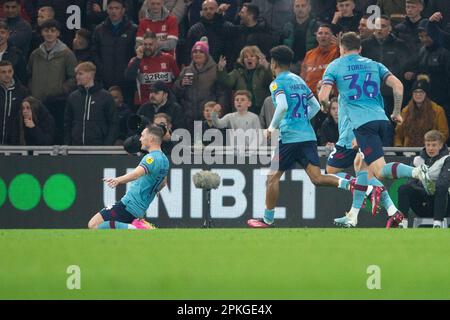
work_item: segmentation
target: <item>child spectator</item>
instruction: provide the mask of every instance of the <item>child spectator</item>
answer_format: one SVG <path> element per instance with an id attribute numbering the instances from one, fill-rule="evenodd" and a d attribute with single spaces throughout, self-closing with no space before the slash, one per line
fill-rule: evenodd
<path id="1" fill-rule="evenodd" d="M 226 141 L 224 140 L 226 139 L 225 130 L 216 128 L 213 123 L 212 117 L 212 113 L 215 112 L 220 119 L 223 115 L 222 108 L 220 104 L 219 104 L 214 101 L 209 101 L 204 105 L 203 110 L 203 114 L 204 120 L 202 124 L 202 129 L 203 145 L 208 145 L 214 143 L 217 145 L 224 145 Z M 209 133 L 213 138 L 211 139 L 205 139 L 205 133 L 210 129 Z M 216 141 L 214 137 L 219 135 L 222 137 L 222 141 Z"/>
<path id="2" fill-rule="evenodd" d="M 215 112 L 212 113 L 212 121 L 215 127 L 222 129 L 227 128 L 234 130 L 243 129 L 246 133 L 246 138 L 249 132 L 246 130 L 250 130 L 250 138 L 248 142 L 246 140 L 246 145 L 253 145 L 253 143 L 257 141 L 258 132 L 261 127 L 258 115 L 248 111 L 251 106 L 252 96 L 250 92 L 246 90 L 237 90 L 234 96 L 234 105 L 236 112 L 225 115 L 223 118 L 219 119 L 217 113 Z"/>

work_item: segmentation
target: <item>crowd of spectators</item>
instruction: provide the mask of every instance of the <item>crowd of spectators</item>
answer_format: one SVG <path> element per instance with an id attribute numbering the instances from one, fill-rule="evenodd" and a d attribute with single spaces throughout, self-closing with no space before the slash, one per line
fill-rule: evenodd
<path id="1" fill-rule="evenodd" d="M 274 106 L 270 98 L 269 84 L 272 80 L 268 54 L 272 47 L 283 43 L 293 49 L 295 57 L 291 70 L 302 76 L 312 91 L 317 93 L 323 73 L 330 62 L 339 57 L 338 40 L 341 32 L 354 31 L 362 37 L 362 55 L 383 63 L 403 82 L 405 88 L 403 116 L 406 122 L 396 127 L 392 124 L 391 146 L 423 146 L 423 134 L 432 129 L 439 130 L 447 140 L 449 135 L 448 120 L 450 112 L 450 2 L 444 0 L 144 0 L 1 0 L 0 5 L 0 108 L 0 145 L 120 145 L 131 133 L 126 122 L 135 113 L 165 123 L 173 130 L 181 128 L 194 130 L 194 121 L 203 121 L 203 129 L 267 128 L 273 115 Z M 313 122 L 320 144 L 331 146 L 337 139 L 337 100 L 331 115 L 319 114 Z M 390 114 L 393 107 L 392 92 L 382 86 L 386 115 Z M 378 5 L 382 16 L 375 17 L 372 5 Z M 169 134 L 165 147 L 170 149 Z"/>

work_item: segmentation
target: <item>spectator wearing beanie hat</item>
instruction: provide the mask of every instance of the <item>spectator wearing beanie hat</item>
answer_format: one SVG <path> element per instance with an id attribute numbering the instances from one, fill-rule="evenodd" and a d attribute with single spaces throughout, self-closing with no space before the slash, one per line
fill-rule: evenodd
<path id="1" fill-rule="evenodd" d="M 395 142 L 395 146 L 404 147 L 418 147 L 423 146 L 423 137 L 425 133 L 431 130 L 437 130 L 441 132 L 446 139 L 448 139 L 449 131 L 447 119 L 443 108 L 431 100 L 428 95 L 430 91 L 430 86 L 429 77 L 420 74 L 418 78 L 414 83 L 412 87 L 412 98 L 408 104 L 402 111 L 403 123 L 396 126 Z"/>
<path id="2" fill-rule="evenodd" d="M 226 104 L 226 96 L 223 87 L 218 84 L 217 77 L 217 64 L 209 54 L 209 47 L 206 36 L 200 41 L 196 42 L 192 48 L 191 53 L 192 61 L 189 66 L 185 67 L 176 81 L 173 89 L 178 98 L 178 100 L 182 102 L 182 106 L 185 112 L 186 123 L 188 130 L 193 130 L 194 126 L 194 121 L 201 121 L 203 116 L 202 109 L 203 105 L 209 101 L 217 101 L 223 108 Z"/>

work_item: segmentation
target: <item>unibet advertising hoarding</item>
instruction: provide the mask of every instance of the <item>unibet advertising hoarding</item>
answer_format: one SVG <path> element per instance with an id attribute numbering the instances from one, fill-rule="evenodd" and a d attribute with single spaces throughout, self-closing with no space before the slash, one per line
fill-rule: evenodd
<path id="1" fill-rule="evenodd" d="M 123 196 L 130 184 L 111 189 L 102 182 L 103 178 L 122 175 L 134 169 L 139 161 L 139 157 L 123 155 L 76 155 L 72 156 L 1 156 L 0 161 L 0 228 L 86 228 L 90 218 L 102 208 L 113 204 Z M 211 191 L 211 199 L 209 207 L 203 190 L 196 189 L 192 181 L 192 175 L 206 167 L 199 165 L 171 165 L 168 182 L 169 186 L 162 191 L 159 198 L 153 202 L 147 212 L 147 218 L 158 226 L 164 228 L 201 227 L 206 214 L 210 214 L 215 227 L 246 227 L 246 219 L 261 217 L 264 211 L 265 195 L 265 183 L 267 167 L 255 164 L 240 164 L 228 165 L 210 165 L 208 168 L 218 173 L 222 179 L 220 187 Z M 316 187 L 311 183 L 304 170 L 298 168 L 286 173 L 280 184 L 280 197 L 275 215 L 277 227 L 333 227 L 333 218 L 341 216 L 351 207 L 351 193 L 330 187 Z M 359 215 L 359 227 L 383 227 L 386 218 L 384 214 L 372 217 L 368 210 Z M 401 180 L 389 185 L 391 194 L 396 202 L 396 188 L 406 180 Z M 409 162 L 408 158 L 392 157 L 388 160 Z"/>

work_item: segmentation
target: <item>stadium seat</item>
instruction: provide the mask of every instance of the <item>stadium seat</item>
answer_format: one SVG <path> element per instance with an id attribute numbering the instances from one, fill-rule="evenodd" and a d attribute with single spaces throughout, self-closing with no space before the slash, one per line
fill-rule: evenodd
<path id="1" fill-rule="evenodd" d="M 423 218 L 415 217 L 413 223 L 413 228 L 417 228 L 423 225 L 428 225 L 433 226 L 433 218 Z M 443 228 L 448 228 L 449 220 L 449 218 L 444 218 L 443 223 L 444 221 L 444 225 Z"/>

